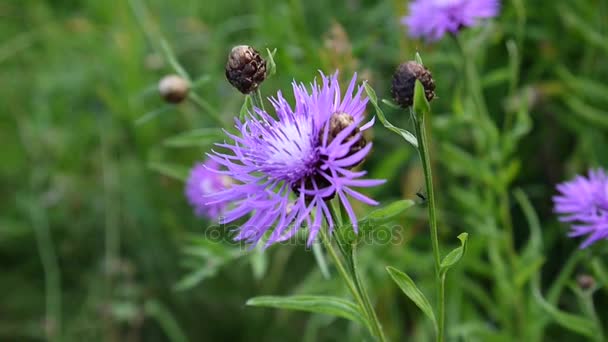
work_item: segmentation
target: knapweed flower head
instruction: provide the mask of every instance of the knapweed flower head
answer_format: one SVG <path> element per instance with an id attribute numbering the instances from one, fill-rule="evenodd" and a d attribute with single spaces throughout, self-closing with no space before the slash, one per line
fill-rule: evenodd
<path id="1" fill-rule="evenodd" d="M 608 176 L 602 168 L 595 170 L 590 170 L 587 177 L 578 175 L 572 180 L 557 185 L 558 195 L 553 197 L 554 207 L 555 213 L 560 214 L 560 221 L 571 223 L 571 229 L 569 236 L 576 237 L 587 235 L 587 239 L 581 244 L 581 248 L 585 248 L 599 240 L 608 238 Z"/>
<path id="2" fill-rule="evenodd" d="M 440 40 L 447 32 L 454 34 L 458 32 L 461 28 L 474 26 L 478 24 L 480 20 L 494 17 L 498 14 L 500 7 L 499 0 L 415 0 L 409 3 L 409 15 L 402 18 L 401 23 L 408 27 L 409 34 L 413 37 L 426 39 L 430 41 Z"/>
<path id="3" fill-rule="evenodd" d="M 215 220 L 226 210 L 227 203 L 221 203 L 207 204 L 205 197 L 211 194 L 219 192 L 228 188 L 231 186 L 232 180 L 227 176 L 219 174 L 213 170 L 218 169 L 220 166 L 216 161 L 209 159 L 202 163 L 197 163 L 191 170 L 188 178 L 186 182 L 185 192 L 186 198 L 189 203 L 193 208 L 196 215 L 200 217 L 206 217 Z"/>
<path id="4" fill-rule="evenodd" d="M 242 122 L 236 119 L 237 135 L 226 133 L 233 141 L 218 144 L 225 152 L 215 151 L 209 156 L 227 170 L 219 172 L 232 178 L 237 182 L 229 189 L 207 196 L 208 204 L 233 202 L 234 208 L 225 214 L 220 223 L 226 224 L 248 216 L 248 220 L 240 226 L 235 240 L 256 244 L 271 230 L 265 246 L 288 239 L 305 225 L 309 228 L 308 244 L 313 242 L 322 224 L 326 219 L 331 230 L 334 225 L 327 202 L 333 198 L 338 198 L 348 215 L 356 232 L 357 220 L 349 197 L 370 205 L 378 203 L 353 189 L 359 187 L 371 187 L 382 184 L 383 180 L 362 179 L 366 172 L 351 169 L 361 163 L 371 150 L 372 144 L 365 141 L 362 132 L 374 125 L 372 120 L 360 126 L 364 119 L 364 112 L 368 99 L 363 96 L 363 87 L 359 86 L 355 92 L 356 74 L 342 97 L 336 73 L 329 77 L 321 74 L 322 82 L 320 86 L 315 80 L 309 91 L 303 84 L 293 83 L 295 106 L 290 106 L 280 92 L 270 100 L 276 113 L 276 118 L 259 108 Z"/>

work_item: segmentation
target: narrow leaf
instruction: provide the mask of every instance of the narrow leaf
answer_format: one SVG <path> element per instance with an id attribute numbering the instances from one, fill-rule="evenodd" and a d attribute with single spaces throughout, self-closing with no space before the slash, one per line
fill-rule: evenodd
<path id="1" fill-rule="evenodd" d="M 563 327 L 586 337 L 593 338 L 597 333 L 594 322 L 582 316 L 568 313 L 560 310 L 545 300 L 542 296 L 538 288 L 539 287 L 533 287 L 533 296 L 542 309 L 557 323 Z"/>
<path id="2" fill-rule="evenodd" d="M 331 278 L 325 257 L 322 250 L 321 246 L 318 242 L 314 242 L 312 245 L 312 250 L 316 261 L 320 271 L 322 275 L 325 279 L 329 279 Z"/>
<path id="3" fill-rule="evenodd" d="M 246 95 L 245 98 L 245 99 L 240 111 L 239 118 L 241 121 L 244 120 L 244 119 L 249 111 L 249 107 L 250 109 L 253 105 L 252 104 L 252 100 L 250 95 Z"/>
<path id="4" fill-rule="evenodd" d="M 417 148 L 418 146 L 417 140 L 415 136 L 407 130 L 399 128 L 390 123 L 386 118 L 381 108 L 379 107 L 376 93 L 370 85 L 366 81 L 363 84 L 369 99 L 376 111 L 378 117 L 382 124 L 388 129 L 394 132 L 399 135 L 405 140 L 412 145 Z"/>
<path id="5" fill-rule="evenodd" d="M 458 237 L 461 243 L 461 245 L 447 254 L 441 262 L 441 273 L 445 273 L 455 264 L 462 258 L 466 250 L 467 241 L 468 237 L 468 233 L 461 233 Z"/>
<path id="6" fill-rule="evenodd" d="M 364 317 L 355 304 L 347 300 L 341 298 L 329 296 L 309 295 L 298 295 L 285 297 L 277 296 L 262 296 L 249 299 L 246 304 L 250 306 L 270 307 L 283 309 L 304 311 L 331 315 L 344 318 L 361 324 L 366 326 Z"/>
<path id="7" fill-rule="evenodd" d="M 436 331 L 437 329 L 437 322 L 431 306 L 428 301 L 424 295 L 417 287 L 412 279 L 406 274 L 402 272 L 391 266 L 387 266 L 386 269 L 391 277 L 408 298 L 410 298 L 422 311 L 431 321 Z"/>
<path id="8" fill-rule="evenodd" d="M 214 128 L 203 128 L 201 129 L 196 129 L 182 133 L 166 139 L 163 141 L 163 145 L 170 147 L 186 147 L 207 146 L 219 141 L 222 137 L 221 130 Z"/>
<path id="9" fill-rule="evenodd" d="M 180 165 L 158 162 L 149 162 L 148 167 L 164 175 L 178 180 L 185 181 L 187 178 L 189 171 L 187 167 Z"/>
<path id="10" fill-rule="evenodd" d="M 416 117 L 420 120 L 430 112 L 430 105 L 426 98 L 424 86 L 422 84 L 418 79 L 415 82 L 414 94 L 413 109 L 416 114 Z"/>
<path id="11" fill-rule="evenodd" d="M 416 204 L 413 200 L 406 199 L 408 200 L 399 200 L 392 203 L 382 208 L 373 211 L 366 217 L 362 220 L 368 220 L 383 221 L 395 216 L 401 213 Z"/>
<path id="12" fill-rule="evenodd" d="M 268 78 L 276 73 L 276 63 L 274 59 L 274 57 L 276 54 L 277 50 L 276 48 L 271 51 L 267 47 L 267 51 L 268 59 L 267 57 L 268 65 L 267 78 Z"/>

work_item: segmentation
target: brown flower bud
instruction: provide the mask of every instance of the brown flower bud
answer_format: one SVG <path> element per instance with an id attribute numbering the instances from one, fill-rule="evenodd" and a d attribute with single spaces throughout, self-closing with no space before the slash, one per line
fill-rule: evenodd
<path id="1" fill-rule="evenodd" d="M 581 274 L 577 276 L 577 282 L 579 287 L 583 290 L 588 290 L 594 287 L 595 285 L 595 279 L 591 276 L 587 274 Z"/>
<path id="2" fill-rule="evenodd" d="M 158 89 L 160 94 L 166 102 L 172 103 L 176 104 L 181 102 L 187 97 L 190 87 L 188 81 L 181 77 L 177 75 L 172 74 L 164 77 L 159 81 L 158 85 Z"/>
<path id="3" fill-rule="evenodd" d="M 266 62 L 254 48 L 244 45 L 234 46 L 229 55 L 225 70 L 226 77 L 230 83 L 232 85 L 244 94 L 248 94 L 256 90 L 266 77 Z"/>
<path id="4" fill-rule="evenodd" d="M 327 144 L 330 144 L 340 132 L 348 127 L 354 123 L 354 118 L 350 115 L 346 113 L 341 112 L 337 112 L 330 116 L 328 137 Z M 347 157 L 359 151 L 365 146 L 367 142 L 363 136 L 360 136 L 357 141 L 351 147 Z M 344 142 L 347 142 L 355 138 L 355 137 L 360 131 L 358 127 L 356 127 L 349 136 L 345 138 Z M 324 130 L 319 131 L 320 139 L 323 139 Z"/>
<path id="5" fill-rule="evenodd" d="M 408 61 L 399 65 L 393 76 L 391 92 L 394 99 L 401 107 L 406 108 L 413 104 L 415 81 L 418 80 L 422 83 L 425 91 L 425 96 L 428 101 L 431 101 L 434 97 L 435 84 L 430 71 L 420 64 L 414 61 Z"/>

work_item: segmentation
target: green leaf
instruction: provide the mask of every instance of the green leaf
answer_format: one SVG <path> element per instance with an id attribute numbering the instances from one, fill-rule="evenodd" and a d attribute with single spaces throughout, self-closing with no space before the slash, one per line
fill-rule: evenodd
<path id="1" fill-rule="evenodd" d="M 523 259 L 527 259 L 527 260 L 535 258 L 542 254 L 542 233 L 539 219 L 537 214 L 529 200 L 528 196 L 519 188 L 513 191 L 516 200 L 522 209 L 530 230 L 530 234 L 527 242 L 521 254 Z"/>
<path id="2" fill-rule="evenodd" d="M 424 65 L 423 61 L 422 60 L 421 55 L 417 52 L 416 51 L 415 57 L 415 61 L 420 64 L 423 65 Z"/>
<path id="3" fill-rule="evenodd" d="M 268 78 L 276 73 L 276 64 L 274 58 L 276 54 L 277 50 L 276 48 L 272 51 L 270 51 L 267 47 L 267 56 L 268 54 L 267 61 L 268 66 L 267 64 L 268 69 L 266 77 Z"/>
<path id="4" fill-rule="evenodd" d="M 207 146 L 212 144 L 221 140 L 223 136 L 220 129 L 214 128 L 202 128 L 200 129 L 196 129 L 182 133 L 172 137 L 168 138 L 163 141 L 163 145 L 170 147 L 188 147 Z"/>
<path id="5" fill-rule="evenodd" d="M 386 105 L 392 108 L 392 109 L 401 110 L 401 106 L 400 108 L 399 105 L 393 101 L 388 99 L 382 99 L 381 102 Z"/>
<path id="6" fill-rule="evenodd" d="M 514 278 L 515 285 L 518 287 L 522 287 L 527 281 L 531 279 L 533 275 L 540 271 L 541 268 L 545 261 L 545 259 L 543 256 L 539 256 L 532 260 L 522 260 L 525 261 L 520 264 L 516 271 Z"/>
<path id="7" fill-rule="evenodd" d="M 422 120 L 430 111 L 430 105 L 426 98 L 424 86 L 422 84 L 418 79 L 415 82 L 414 94 L 413 109 L 415 113 L 418 120 Z"/>
<path id="8" fill-rule="evenodd" d="M 440 272 L 443 273 L 447 272 L 448 270 L 462 258 L 466 250 L 467 241 L 468 237 L 468 233 L 461 233 L 458 237 L 462 245 L 453 250 L 445 256 L 440 265 Z"/>
<path id="9" fill-rule="evenodd" d="M 386 269 L 391 277 L 408 298 L 410 298 L 422 311 L 431 321 L 436 331 L 437 329 L 437 322 L 433 311 L 431 306 L 428 301 L 424 295 L 417 287 L 412 279 L 406 274 L 402 272 L 391 266 L 387 266 Z"/>
<path id="10" fill-rule="evenodd" d="M 560 310 L 552 305 L 543 298 L 537 286 L 533 287 L 533 296 L 541 308 L 557 323 L 563 327 L 586 337 L 593 338 L 598 333 L 595 325 L 593 321 L 582 316 L 568 313 Z"/>
<path id="11" fill-rule="evenodd" d="M 363 315 L 355 304 L 347 300 L 338 297 L 314 295 L 297 295 L 284 297 L 278 296 L 260 296 L 249 299 L 246 304 L 250 306 L 270 307 L 283 309 L 304 311 L 331 315 L 344 318 L 361 324 L 367 326 L 366 321 Z"/>
<path id="12" fill-rule="evenodd" d="M 267 255 L 264 251 L 261 244 L 253 250 L 250 254 L 249 259 L 254 277 L 257 280 L 261 280 L 266 273 L 268 266 L 268 260 Z"/>
<path id="13" fill-rule="evenodd" d="M 245 98 L 245 99 L 240 111 L 239 118 L 241 121 L 244 120 L 244 119 L 249 112 L 249 109 L 253 107 L 253 105 L 252 100 L 250 95 L 246 95 Z"/>
<path id="14" fill-rule="evenodd" d="M 329 279 L 331 278 L 325 257 L 322 249 L 320 243 L 316 242 L 315 241 L 312 245 L 312 251 L 320 271 L 322 275 L 325 279 Z"/>
<path id="15" fill-rule="evenodd" d="M 366 92 L 370 101 L 374 107 L 376 111 L 378 117 L 382 124 L 388 129 L 394 132 L 399 135 L 405 140 L 412 145 L 417 148 L 418 147 L 417 138 L 413 134 L 408 131 L 404 129 L 399 128 L 390 123 L 386 118 L 382 110 L 379 106 L 377 96 L 375 92 L 371 86 L 366 82 L 363 83 Z"/>
<path id="16" fill-rule="evenodd" d="M 415 205 L 415 201 L 407 199 L 405 200 L 399 200 L 379 209 L 373 211 L 364 218 L 362 220 L 384 221 L 401 213 L 407 209 Z"/>
<path id="17" fill-rule="evenodd" d="M 187 179 L 189 172 L 189 168 L 181 165 L 171 164 L 169 163 L 155 162 L 148 163 L 148 167 L 168 177 L 183 181 Z"/>

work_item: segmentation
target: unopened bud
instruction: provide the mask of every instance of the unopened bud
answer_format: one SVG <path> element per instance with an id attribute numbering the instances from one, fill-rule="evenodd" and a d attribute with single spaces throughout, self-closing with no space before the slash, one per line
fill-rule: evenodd
<path id="1" fill-rule="evenodd" d="M 242 45 L 233 47 L 229 55 L 225 70 L 226 77 L 230 83 L 242 93 L 244 94 L 248 94 L 256 90 L 265 79 L 266 75 L 266 62 L 256 50 L 250 46 Z"/>
<path id="2" fill-rule="evenodd" d="M 583 290 L 588 290 L 594 287 L 595 285 L 595 279 L 591 276 L 587 274 L 581 274 L 577 276 L 577 283 L 579 287 Z"/>
<path id="3" fill-rule="evenodd" d="M 354 123 L 354 118 L 350 115 L 346 113 L 340 112 L 332 114 L 332 115 L 329 121 L 329 128 L 327 144 L 331 143 L 339 133 Z M 357 138 L 358 140 L 351 147 L 347 155 L 348 156 L 352 155 L 362 149 L 367 143 L 364 137 L 361 135 Z M 357 126 L 348 137 L 344 138 L 344 142 L 348 142 L 353 139 L 361 132 Z M 319 134 L 321 135 L 320 138 L 322 139 L 323 130 L 321 130 Z"/>
<path id="4" fill-rule="evenodd" d="M 412 106 L 413 102 L 415 85 L 416 79 L 420 81 L 424 88 L 427 101 L 431 101 L 434 97 L 435 84 L 430 71 L 420 64 L 414 61 L 408 61 L 399 65 L 393 76 L 391 93 L 396 103 L 405 108 Z"/>
<path id="5" fill-rule="evenodd" d="M 160 94 L 166 102 L 172 103 L 176 104 L 181 102 L 187 97 L 190 87 L 188 81 L 181 77 L 177 75 L 172 74 L 164 77 L 159 81 L 158 88 Z"/>

